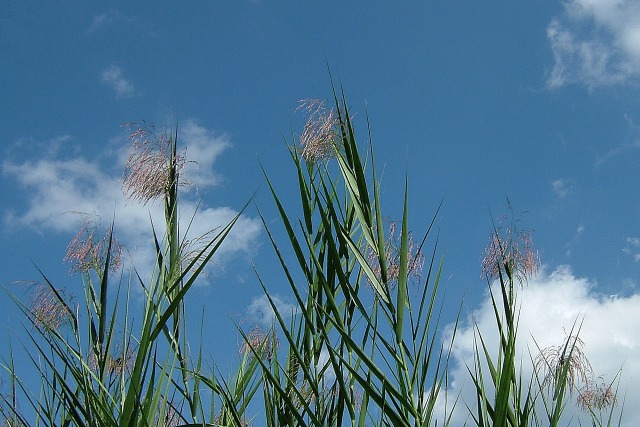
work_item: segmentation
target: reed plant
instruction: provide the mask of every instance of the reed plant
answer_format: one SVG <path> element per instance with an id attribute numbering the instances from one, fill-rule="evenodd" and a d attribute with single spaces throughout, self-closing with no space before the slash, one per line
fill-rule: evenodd
<path id="1" fill-rule="evenodd" d="M 473 366 L 468 368 L 476 391 L 476 407 L 468 406 L 473 425 L 511 427 L 542 426 L 556 427 L 572 421 L 562 417 L 573 393 L 577 392 L 577 406 L 589 413 L 593 426 L 605 426 L 620 425 L 622 418 L 622 410 L 614 418 L 616 397 L 612 385 L 594 384 L 592 369 L 584 349 L 584 343 L 579 337 L 581 324 L 576 321 L 566 339 L 561 345 L 540 348 L 533 337 L 538 353 L 530 358 L 534 373 L 529 377 L 524 374 L 523 361 L 518 358 L 518 328 L 520 308 L 519 293 L 536 274 L 539 262 L 538 255 L 533 246 L 530 232 L 519 230 L 513 220 L 507 227 L 494 227 L 489 244 L 485 250 L 482 266 L 483 275 L 487 280 L 498 336 L 497 349 L 490 348 L 487 340 L 479 328 L 475 328 L 475 350 Z M 603 419 L 603 411 L 609 416 Z"/>
<path id="2" fill-rule="evenodd" d="M 104 231 L 88 221 L 70 244 L 67 259 L 82 278 L 84 298 L 76 304 L 41 271 L 42 280 L 29 302 L 9 293 L 28 320 L 22 344 L 42 382 L 36 391 L 17 370 L 12 351 L 2 364 L 10 386 L 0 402 L 4 425 L 69 426 L 413 426 L 450 425 L 453 411 L 462 409 L 457 396 L 447 396 L 449 367 L 453 341 L 444 342 L 440 334 L 442 257 L 432 231 L 437 211 L 417 239 L 411 231 L 407 179 L 397 221 L 391 220 L 382 200 L 370 132 L 367 145 L 358 145 L 352 116 L 343 94 L 335 93 L 330 107 L 320 100 L 304 100 L 299 107 L 308 116 L 302 133 L 292 135 L 288 145 L 298 197 L 296 206 L 288 206 L 263 166 L 266 183 L 280 222 L 275 227 L 260 208 L 257 209 L 283 278 L 267 277 L 256 268 L 256 276 L 275 316 L 271 328 L 236 329 L 243 340 L 234 372 L 226 374 L 206 369 L 201 347 L 190 342 L 187 335 L 185 298 L 233 228 L 244 209 L 229 223 L 204 235 L 198 250 L 191 249 L 180 225 L 180 188 L 187 183 L 181 173 L 187 160 L 179 147 L 177 128 L 158 131 L 147 123 L 129 124 L 131 149 L 124 176 L 124 193 L 143 204 L 159 200 L 164 205 L 164 231 L 151 224 L 155 259 L 152 277 L 146 280 L 134 268 L 127 274 L 120 270 L 122 251 L 114 235 L 114 224 Z M 476 406 L 468 402 L 473 426 L 558 425 L 574 373 L 568 361 L 579 354 L 578 327 L 554 361 L 541 351 L 540 366 L 551 367 L 548 382 L 524 379 L 517 369 L 518 287 L 535 272 L 530 243 L 496 232 L 483 266 L 488 281 L 500 284 L 491 293 L 500 340 L 497 359 L 478 329 L 475 363 L 469 369 L 476 391 Z M 597 421 L 595 410 L 609 407 L 611 388 L 592 388 L 592 400 L 582 399 Z M 286 281 L 295 309 L 283 312 L 271 290 L 274 281 Z M 134 321 L 131 296 L 135 286 L 144 292 L 141 314 Z M 537 399 L 547 399 L 545 418 L 536 408 Z M 550 401 L 542 390 L 552 389 Z"/>
<path id="3" fill-rule="evenodd" d="M 71 243 L 66 258 L 82 276 L 84 299 L 81 304 L 73 305 L 42 271 L 42 280 L 35 298 L 29 304 L 10 294 L 27 319 L 25 351 L 42 380 L 39 390 L 32 390 L 16 371 L 12 352 L 3 366 L 10 379 L 11 392 L 3 395 L 1 409 L 6 422 L 11 425 L 78 426 L 124 426 L 179 425 L 189 422 L 203 422 L 204 413 L 201 409 L 199 380 L 191 374 L 201 363 L 200 354 L 191 355 L 186 336 L 184 298 L 233 227 L 240 213 L 228 224 L 208 234 L 209 239 L 197 252 L 185 257 L 184 230 L 179 229 L 179 188 L 182 182 L 180 175 L 184 160 L 178 148 L 178 130 L 164 130 L 157 134 L 152 126 L 143 123 L 126 125 L 131 128 L 131 151 L 124 177 L 123 188 L 128 195 L 145 203 L 159 199 L 164 207 L 165 233 L 158 235 L 153 224 L 150 228 L 155 250 L 155 261 L 152 277 L 145 281 L 134 268 L 129 275 L 117 274 L 122 252 L 113 235 L 113 225 L 102 234 L 98 227 L 85 225 Z M 142 289 L 144 297 L 141 319 L 135 323 L 131 310 L 133 286 Z M 22 397 L 22 406 L 18 404 L 18 396 Z"/>
<path id="4" fill-rule="evenodd" d="M 294 251 L 295 263 L 283 256 L 282 244 L 264 220 L 265 228 L 295 300 L 297 314 L 289 322 L 270 296 L 268 284 L 258 275 L 276 316 L 276 329 L 281 333 L 284 350 L 267 363 L 261 362 L 264 390 L 265 409 L 268 426 L 294 425 L 327 426 L 357 425 L 420 426 L 433 424 L 435 418 L 434 409 L 446 382 L 446 370 L 450 348 L 443 345 L 438 335 L 439 304 L 437 297 L 442 265 L 435 242 L 426 262 L 426 271 L 422 274 L 426 240 L 434 220 L 416 245 L 410 232 L 408 216 L 408 196 L 406 184 L 398 235 L 395 222 L 389 225 L 384 214 L 371 144 L 367 161 L 363 158 L 357 143 L 351 115 L 344 99 L 336 96 L 334 106 L 328 109 L 319 101 L 304 101 L 314 107 L 300 139 L 303 143 L 289 147 L 297 177 L 302 219 L 291 218 L 268 177 L 266 178 L 287 236 L 284 245 Z"/>

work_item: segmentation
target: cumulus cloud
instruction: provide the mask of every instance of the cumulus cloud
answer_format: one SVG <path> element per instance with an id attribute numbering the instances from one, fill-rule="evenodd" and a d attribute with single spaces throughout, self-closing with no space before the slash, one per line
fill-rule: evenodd
<path id="1" fill-rule="evenodd" d="M 4 225 L 9 228 L 29 228 L 38 232 L 55 231 L 65 233 L 76 233 L 84 216 L 72 214 L 78 212 L 99 217 L 108 225 L 114 217 L 116 236 L 130 255 L 134 266 L 145 273 L 150 274 L 144 267 L 154 265 L 153 243 L 151 239 L 150 217 L 159 235 L 163 233 L 164 217 L 162 203 L 156 202 L 144 206 L 123 196 L 121 178 L 115 170 L 122 171 L 126 155 L 94 156 L 104 161 L 89 160 L 75 153 L 67 138 L 66 150 L 50 150 L 40 157 L 20 160 L 14 155 L 7 156 L 2 164 L 2 171 L 5 176 L 16 181 L 25 196 L 25 206 L 4 209 Z M 185 131 L 179 143 L 186 148 L 187 153 L 197 154 L 201 160 L 198 167 L 188 172 L 193 180 L 204 186 L 216 184 L 206 180 L 214 175 L 213 170 L 214 162 L 229 144 L 226 138 L 220 137 L 192 120 L 187 120 L 184 127 Z M 200 203 L 191 192 L 183 192 L 180 213 L 180 229 L 185 232 L 184 238 L 191 241 L 208 232 L 223 227 L 238 214 L 237 210 L 224 206 L 209 206 L 204 202 Z M 260 223 L 257 219 L 242 215 L 234 229 L 211 261 L 222 269 L 229 258 L 241 254 L 252 254 L 261 228 Z"/>
<path id="2" fill-rule="evenodd" d="M 104 69 L 101 75 L 101 81 L 110 87 L 115 91 L 117 97 L 130 97 L 135 96 L 137 92 L 132 82 L 125 77 L 121 67 L 111 65 Z"/>
<path id="3" fill-rule="evenodd" d="M 637 81 L 640 76 L 640 3 L 633 1 L 616 2 L 608 0 L 570 0 L 565 3 L 565 9 L 563 15 L 553 19 L 547 28 L 547 35 L 554 58 L 554 65 L 547 77 L 547 87 L 554 88 L 573 83 L 582 84 L 591 88 Z"/>
<path id="4" fill-rule="evenodd" d="M 623 426 L 640 426 L 640 396 L 637 392 L 637 384 L 640 377 L 640 313 L 638 309 L 640 302 L 640 293 L 622 297 L 598 294 L 596 284 L 585 278 L 577 277 L 568 266 L 561 266 L 548 274 L 545 268 L 518 293 L 521 306 L 519 324 L 519 358 L 522 362 L 523 378 L 531 378 L 533 374 L 532 360 L 541 348 L 562 345 L 575 322 L 583 322 L 579 337 L 584 341 L 584 350 L 592 366 L 594 375 L 607 383 L 614 381 L 621 369 L 618 410 L 624 398 Z M 475 409 L 475 395 L 472 381 L 466 367 L 473 369 L 474 343 L 474 324 L 478 328 L 495 358 L 497 354 L 498 336 L 491 299 L 487 294 L 481 304 L 466 321 L 461 324 L 456 333 L 451 360 L 454 364 L 449 375 L 450 382 L 448 392 L 449 401 L 460 395 L 452 425 L 462 425 L 469 412 L 465 405 Z M 573 394 L 573 401 L 565 409 L 563 417 L 567 420 L 572 417 L 580 418 L 582 425 L 590 425 L 589 417 L 574 405 L 577 394 Z M 453 332 L 450 327 L 449 338 Z"/>
<path id="5" fill-rule="evenodd" d="M 186 164 L 185 172 L 191 182 L 199 188 L 207 187 L 213 185 L 219 184 L 220 178 L 214 171 L 213 164 L 219 155 L 230 146 L 227 135 L 217 135 L 212 131 L 202 126 L 194 120 L 187 120 L 179 125 L 180 138 L 186 142 L 186 158 L 194 160 Z M 214 144 L 210 143 L 215 140 Z"/>

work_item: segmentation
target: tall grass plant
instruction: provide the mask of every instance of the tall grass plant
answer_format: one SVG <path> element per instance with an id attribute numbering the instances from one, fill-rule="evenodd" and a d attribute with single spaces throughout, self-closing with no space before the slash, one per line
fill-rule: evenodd
<path id="1" fill-rule="evenodd" d="M 442 255 L 432 231 L 437 211 L 418 239 L 411 231 L 408 186 L 406 179 L 399 219 L 390 221 L 382 200 L 370 131 L 367 144 L 358 144 L 352 115 L 342 93 L 335 93 L 331 107 L 318 100 L 304 100 L 299 107 L 309 117 L 301 134 L 292 134 L 289 149 L 301 216 L 296 218 L 270 178 L 267 166 L 262 170 L 280 222 L 275 227 L 258 208 L 267 237 L 294 302 L 295 310 L 283 312 L 270 290 L 273 279 L 256 270 L 256 275 L 276 319 L 270 329 L 237 330 L 243 341 L 235 371 L 229 374 L 206 370 L 201 347 L 191 345 L 187 335 L 185 298 L 233 229 L 242 211 L 231 222 L 204 235 L 200 249 L 193 251 L 180 228 L 180 187 L 186 183 L 181 172 L 186 161 L 178 143 L 178 128 L 158 131 L 147 123 L 129 124 L 131 153 L 125 169 L 123 191 L 143 204 L 159 199 L 164 206 L 164 232 L 158 233 L 156 224 L 149 224 L 155 252 L 153 275 L 146 281 L 133 269 L 127 274 L 119 272 L 121 249 L 114 236 L 114 224 L 103 233 L 96 227 L 85 226 L 71 244 L 67 258 L 82 277 L 84 299 L 75 304 L 40 271 L 42 282 L 31 302 L 9 293 L 28 321 L 21 343 L 42 381 L 35 390 L 17 370 L 12 350 L 2 364 L 10 384 L 0 403 L 5 425 L 66 426 L 369 426 L 413 426 L 450 425 L 453 412 L 470 408 L 469 424 L 481 426 L 558 425 L 574 382 L 573 360 L 580 352 L 577 326 L 553 363 L 547 358 L 540 359 L 549 381 L 523 378 L 516 355 L 518 328 L 518 289 L 535 270 L 532 248 L 516 234 L 502 236 L 496 228 L 483 268 L 489 283 L 499 284 L 491 294 L 499 337 L 497 358 L 480 330 L 476 331 L 475 362 L 468 367 L 476 392 L 476 402 L 459 402 L 457 396 L 447 396 L 449 366 L 453 342 L 443 342 L 440 335 Z M 593 400 L 584 401 L 595 425 L 615 425 L 613 406 L 612 388 L 591 388 Z M 133 320 L 131 294 L 134 287 L 143 290 L 142 314 Z"/>

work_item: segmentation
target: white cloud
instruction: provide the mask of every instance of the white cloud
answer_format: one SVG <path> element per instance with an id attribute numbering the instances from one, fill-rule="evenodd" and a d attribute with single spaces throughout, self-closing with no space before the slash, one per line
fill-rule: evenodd
<path id="1" fill-rule="evenodd" d="M 88 160 L 74 153 L 73 149 L 55 150 L 46 153 L 43 158 L 18 161 L 14 156 L 8 156 L 1 165 L 3 174 L 15 180 L 25 195 L 26 206 L 22 208 L 14 207 L 4 212 L 4 226 L 11 228 L 27 227 L 40 232 L 52 231 L 75 234 L 83 217 L 69 213 L 74 212 L 97 215 L 103 219 L 103 225 L 108 225 L 114 217 L 116 236 L 131 256 L 134 266 L 146 275 L 150 274 L 154 258 L 150 219 L 152 219 L 157 232 L 161 236 L 163 232 L 164 218 L 161 203 L 157 202 L 143 206 L 125 197 L 121 190 L 122 181 L 118 174 L 114 175 L 107 171 L 122 170 L 123 164 L 110 164 Z M 239 212 L 233 208 L 208 206 L 204 202 L 200 204 L 186 191 L 182 196 L 180 208 L 180 228 L 185 234 L 185 239 L 192 240 L 213 229 L 225 226 Z M 188 155 L 190 147 L 197 147 L 196 153 L 203 159 L 199 168 L 190 172 L 190 177 L 205 186 L 207 177 L 213 176 L 213 164 L 217 157 L 229 144 L 228 140 L 215 137 L 211 131 L 197 124 L 200 138 L 192 138 L 189 132 L 195 125 L 193 121 L 187 120 L 184 140 Z M 211 261 L 222 269 L 230 256 L 253 253 L 261 228 L 259 220 L 243 215 Z M 123 163 L 127 156 L 103 156 Z M 98 153 L 95 157 L 100 158 L 102 153 Z"/>
<path id="2" fill-rule="evenodd" d="M 531 360 L 538 352 L 533 336 L 541 348 L 562 344 L 575 321 L 585 319 L 579 335 L 585 344 L 584 349 L 589 359 L 596 377 L 601 376 L 604 381 L 612 382 L 622 367 L 619 393 L 620 405 L 625 398 L 622 426 L 640 426 L 640 394 L 637 389 L 640 373 L 640 293 L 625 297 L 597 295 L 595 284 L 587 279 L 576 277 L 568 266 L 561 266 L 548 275 L 544 270 L 523 289 L 518 293 L 521 306 L 518 343 L 524 378 L 531 378 L 533 370 Z M 488 294 L 480 306 L 474 311 L 472 317 L 460 326 L 456 334 L 453 350 L 448 399 L 452 401 L 460 392 L 460 397 L 452 425 L 462 425 L 468 414 L 465 403 L 474 409 L 475 405 L 474 389 L 466 366 L 473 368 L 474 340 L 474 320 L 491 351 L 497 349 L 498 337 L 494 315 Z M 587 416 L 570 403 L 566 408 L 563 417 L 578 416 L 582 421 L 582 425 L 590 425 Z"/>
<path id="3" fill-rule="evenodd" d="M 565 244 L 566 251 L 565 252 L 566 256 L 571 256 L 574 248 L 580 241 L 584 233 L 585 229 L 585 228 L 584 224 L 579 224 L 573 237 L 570 241 Z"/>
<path id="4" fill-rule="evenodd" d="M 557 179 L 550 182 L 553 192 L 560 198 L 566 198 L 573 190 L 574 185 L 573 180 L 569 179 Z"/>
<path id="5" fill-rule="evenodd" d="M 550 42 L 554 58 L 554 65 L 548 76 L 547 85 L 552 88 L 571 83 L 583 84 L 590 88 L 601 86 L 625 83 L 638 80 L 640 76 L 640 3 L 632 1 L 592 0 L 570 0 L 565 3 L 565 10 L 562 16 L 554 18 L 547 28 L 547 36 Z"/>
<path id="6" fill-rule="evenodd" d="M 106 26 L 114 22 L 119 18 L 119 14 L 112 12 L 106 12 L 104 13 L 98 14 L 93 17 L 92 22 L 90 26 L 87 30 L 88 33 L 92 33 L 96 32 L 100 30 Z"/>
<path id="7" fill-rule="evenodd" d="M 254 298 L 247 308 L 247 313 L 250 320 L 261 324 L 266 328 L 271 327 L 276 320 L 275 313 L 266 295 L 261 295 L 261 296 Z M 286 300 L 278 296 L 270 296 L 273 302 L 281 316 L 286 319 L 297 312 L 298 305 L 286 301 Z"/>
<path id="8" fill-rule="evenodd" d="M 626 153 L 640 150 L 640 141 L 636 141 L 631 143 L 624 143 L 620 145 L 615 147 L 602 156 L 597 156 L 595 163 L 595 167 L 599 168 L 606 162 L 622 154 Z"/>
<path id="9" fill-rule="evenodd" d="M 112 31 L 115 30 L 128 32 L 135 31 L 137 37 L 143 36 L 152 37 L 156 34 L 153 30 L 153 26 L 148 22 L 135 16 L 126 15 L 114 9 L 94 15 L 89 26 L 86 31 L 87 34 L 94 34 L 108 30 Z"/>
<path id="10" fill-rule="evenodd" d="M 640 262 L 640 238 L 636 237 L 627 237 L 626 241 L 627 245 L 623 248 L 623 252 L 629 255 L 633 256 L 635 262 Z"/>
<path id="11" fill-rule="evenodd" d="M 101 81 L 111 87 L 116 93 L 116 97 L 130 97 L 135 96 L 137 92 L 132 82 L 125 77 L 121 68 L 114 65 L 110 65 L 101 73 Z"/>
<path id="12" fill-rule="evenodd" d="M 192 161 L 185 166 L 187 178 L 199 188 L 215 185 L 219 183 L 220 177 L 214 173 L 213 164 L 221 153 L 230 146 L 227 135 L 217 135 L 213 132 L 197 123 L 195 120 L 187 120 L 179 126 L 179 137 L 186 146 L 186 157 Z"/>

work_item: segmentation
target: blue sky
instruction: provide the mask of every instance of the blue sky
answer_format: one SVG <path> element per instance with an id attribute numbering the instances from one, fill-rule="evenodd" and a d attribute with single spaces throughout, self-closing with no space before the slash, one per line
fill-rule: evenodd
<path id="1" fill-rule="evenodd" d="M 107 7 L 72 0 L 58 5 L 9 0 L 0 14 L 0 44 L 3 53 L 0 70 L 0 131 L 2 158 L 0 281 L 7 286 L 17 280 L 38 279 L 33 262 L 59 282 L 79 287 L 79 279 L 70 276 L 61 260 L 80 219 L 68 211 L 95 213 L 107 224 L 115 214 L 116 230 L 139 267 L 150 255 L 143 249 L 149 230 L 148 214 L 159 206 L 139 207 L 120 196 L 120 176 L 126 155 L 126 135 L 121 123 L 143 120 L 165 125 L 178 118 L 182 139 L 199 165 L 190 172 L 198 188 L 184 195 L 185 213 L 202 198 L 200 231 L 229 219 L 258 190 L 256 202 L 274 224 L 276 217 L 260 170 L 261 163 L 289 205 L 295 207 L 295 181 L 284 139 L 302 128 L 303 116 L 294 109 L 302 98 L 331 98 L 330 76 L 344 86 L 362 143 L 366 143 L 366 118 L 368 114 L 378 164 L 384 166 L 382 190 L 390 217 L 399 217 L 405 173 L 409 175 L 412 229 L 417 235 L 425 229 L 442 199 L 444 203 L 436 224 L 445 258 L 445 284 L 453 313 L 464 295 L 464 311 L 482 319 L 486 284 L 480 277 L 480 260 L 491 230 L 491 215 L 503 215 L 508 197 L 523 227 L 531 230 L 544 267 L 529 287 L 531 304 L 543 298 L 543 305 L 567 321 L 561 325 L 547 322 L 544 310 L 523 327 L 551 344 L 564 336 L 562 328 L 584 313 L 593 367 L 611 380 L 623 362 L 629 426 L 640 423 L 640 392 L 632 390 L 640 378 L 640 277 L 640 198 L 638 192 L 640 142 L 640 4 L 632 1 L 581 0 L 499 4 L 466 1 L 387 3 L 259 1 L 134 4 L 119 2 Z M 215 342 L 236 345 L 232 322 L 250 320 L 263 302 L 251 262 L 267 277 L 274 275 L 272 288 L 286 305 L 288 295 L 271 269 L 273 258 L 253 208 L 249 208 L 210 276 L 210 280 L 195 290 L 194 303 L 205 307 L 210 325 L 230 331 Z M 18 333 L 15 314 L 6 301 L 0 304 L 5 329 Z M 208 344 L 212 355 L 222 357 L 224 345 Z"/>

